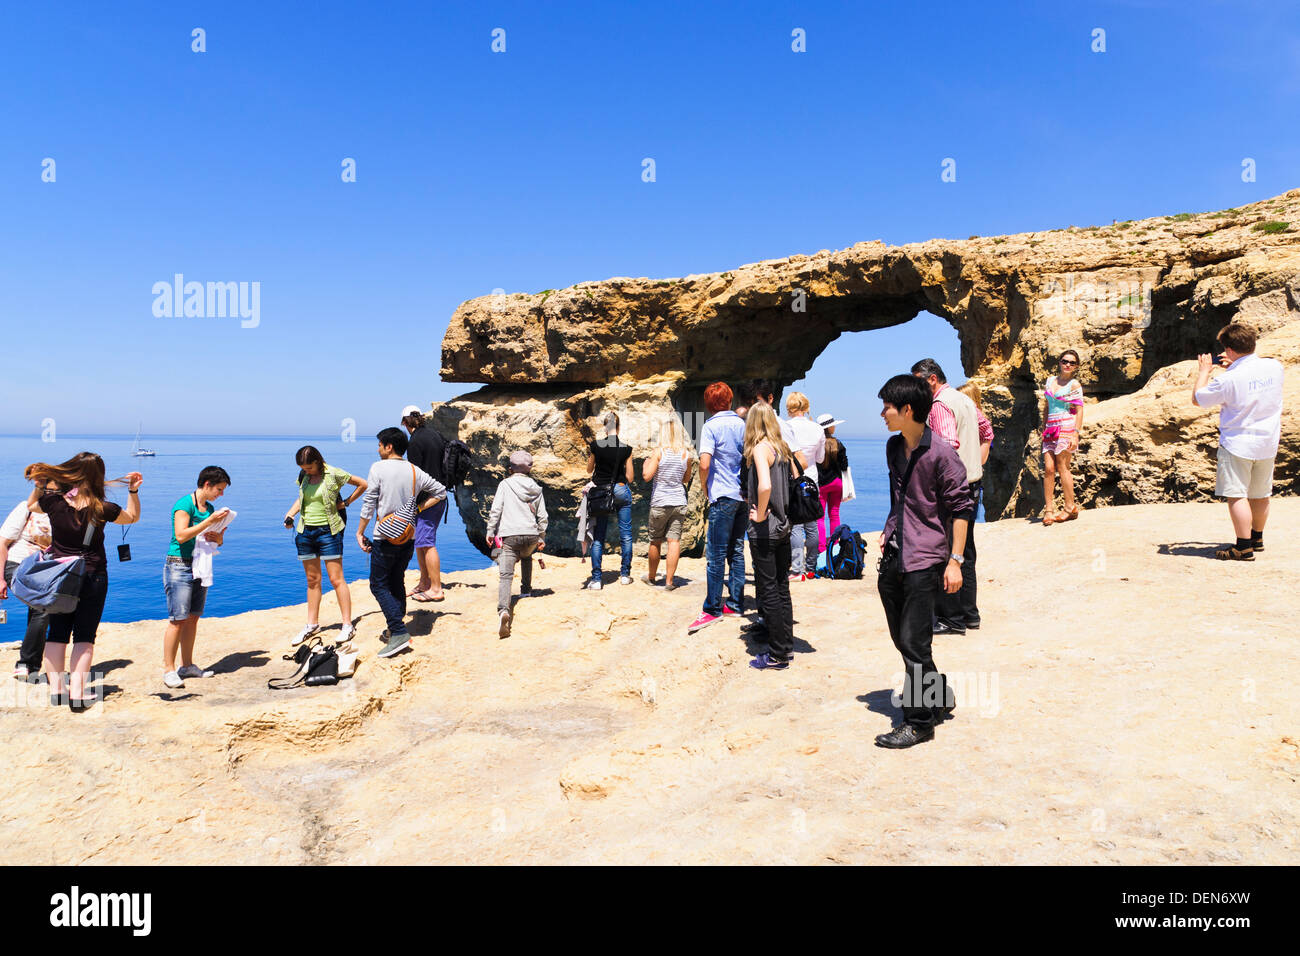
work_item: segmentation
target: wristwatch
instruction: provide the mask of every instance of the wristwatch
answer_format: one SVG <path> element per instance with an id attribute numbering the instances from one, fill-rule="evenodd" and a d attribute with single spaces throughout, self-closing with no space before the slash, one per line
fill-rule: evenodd
<path id="1" fill-rule="evenodd" d="M 953 560 L 957 562 L 960 567 L 964 562 L 964 556 L 954 553 L 950 555 L 950 560 Z"/>

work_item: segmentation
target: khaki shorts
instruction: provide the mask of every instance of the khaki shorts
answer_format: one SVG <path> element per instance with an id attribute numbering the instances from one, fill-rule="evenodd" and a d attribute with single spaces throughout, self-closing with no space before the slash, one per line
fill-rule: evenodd
<path id="1" fill-rule="evenodd" d="M 1262 499 L 1270 497 L 1275 458 L 1254 460 L 1237 457 L 1220 447 L 1217 454 L 1216 496 L 1228 498 Z"/>
<path id="2" fill-rule="evenodd" d="M 680 540 L 686 508 L 679 506 L 667 506 L 665 507 L 651 507 L 649 513 L 649 537 L 650 541 Z"/>

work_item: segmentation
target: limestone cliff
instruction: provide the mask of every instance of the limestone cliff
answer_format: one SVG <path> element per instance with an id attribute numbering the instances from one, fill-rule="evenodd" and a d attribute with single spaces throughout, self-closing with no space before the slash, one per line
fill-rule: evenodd
<path id="1" fill-rule="evenodd" d="M 1191 435 L 1167 433 L 1139 419 L 1108 431 L 1125 451 L 1124 478 L 1103 477 L 1101 445 L 1090 434 L 1093 407 L 1171 380 L 1178 373 L 1157 374 L 1211 348 L 1215 331 L 1237 316 L 1268 332 L 1300 320 L 1300 189 L 1282 196 L 1232 210 L 1012 235 L 889 246 L 879 242 L 741 266 L 732 271 L 673 279 L 617 278 L 533 294 L 494 295 L 466 301 L 454 313 L 443 343 L 442 379 L 489 385 L 435 409 L 440 425 L 473 445 L 487 463 L 460 506 L 472 536 L 482 532 L 484 509 L 510 448 L 524 447 L 546 460 L 545 475 L 562 498 L 585 480 L 585 449 L 577 434 L 594 428 L 599 411 L 612 406 L 647 425 L 673 408 L 694 431 L 702 413 L 701 392 L 710 381 L 764 377 L 786 385 L 804 375 L 820 352 L 842 333 L 896 326 L 924 310 L 945 318 L 959 335 L 964 372 L 981 385 L 997 435 L 985 476 L 989 517 L 1034 514 L 1042 505 L 1039 465 L 1040 389 L 1061 350 L 1075 347 L 1084 359 L 1080 377 L 1090 401 L 1080 467 L 1096 469 L 1081 481 L 1085 503 L 1177 498 L 1192 477 L 1169 476 L 1160 456 L 1133 452 L 1172 442 L 1189 456 Z M 1290 418 L 1278 478 L 1287 487 L 1296 481 L 1295 430 Z M 875 383 L 864 383 L 862 413 L 874 414 Z M 638 462 L 648 450 L 654 427 L 646 427 L 638 445 Z M 898 356 L 900 370 L 920 356 Z"/>

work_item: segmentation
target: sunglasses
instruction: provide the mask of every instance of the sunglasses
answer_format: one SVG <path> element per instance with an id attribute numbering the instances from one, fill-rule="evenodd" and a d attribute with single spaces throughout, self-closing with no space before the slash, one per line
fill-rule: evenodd
<path id="1" fill-rule="evenodd" d="M 1060 363 L 1061 366 L 1077 367 L 1079 363 L 1075 361 L 1065 360 L 1061 360 Z"/>

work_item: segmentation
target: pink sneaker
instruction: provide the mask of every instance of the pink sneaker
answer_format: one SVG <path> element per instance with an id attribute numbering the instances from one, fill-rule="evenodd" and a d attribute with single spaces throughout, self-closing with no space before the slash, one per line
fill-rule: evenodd
<path id="1" fill-rule="evenodd" d="M 693 633 L 711 624 L 721 620 L 720 616 L 712 615 L 706 612 L 702 612 L 700 616 L 688 626 L 688 634 Z"/>
<path id="2" fill-rule="evenodd" d="M 740 613 L 726 605 L 723 605 L 723 617 L 730 616 L 734 616 Z"/>

